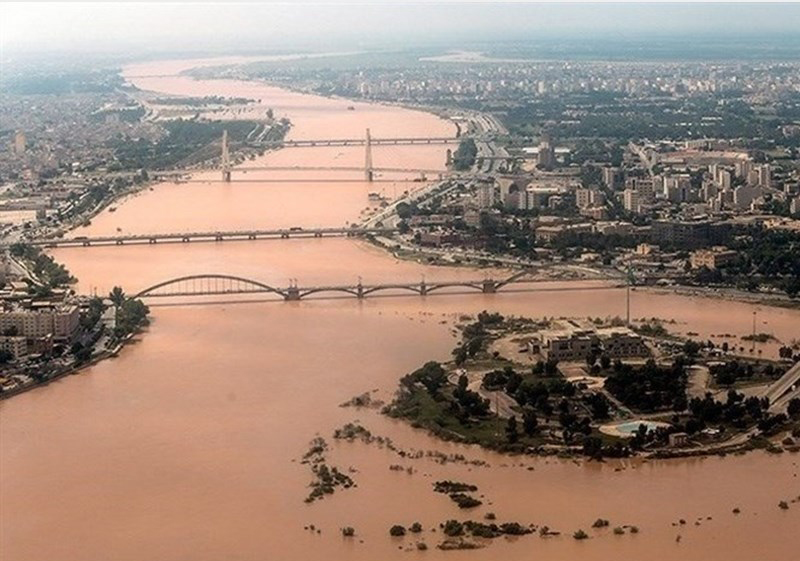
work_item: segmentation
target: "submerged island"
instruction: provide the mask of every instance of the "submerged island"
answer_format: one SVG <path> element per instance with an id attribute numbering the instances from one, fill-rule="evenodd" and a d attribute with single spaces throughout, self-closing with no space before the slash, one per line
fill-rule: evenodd
<path id="1" fill-rule="evenodd" d="M 444 439 L 474 444 L 504 452 L 536 454 L 581 454 L 595 459 L 641 455 L 661 457 L 723 453 L 758 447 L 774 450 L 797 450 L 796 438 L 800 437 L 800 400 L 785 382 L 800 370 L 798 349 L 786 345 L 780 349 L 781 361 L 738 356 L 736 344 L 695 341 L 674 336 L 657 319 L 628 324 L 618 318 L 540 319 L 509 317 L 483 311 L 475 318 L 462 317 L 459 341 L 449 362 L 430 361 L 402 378 L 394 401 L 383 409 L 390 416 L 404 419 Z"/>

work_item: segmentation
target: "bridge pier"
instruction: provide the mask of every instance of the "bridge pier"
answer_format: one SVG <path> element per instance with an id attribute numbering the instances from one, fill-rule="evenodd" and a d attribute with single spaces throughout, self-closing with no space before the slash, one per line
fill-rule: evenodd
<path id="1" fill-rule="evenodd" d="M 155 244 L 157 243 L 157 239 L 155 238 L 150 238 L 148 241 L 149 244 Z"/>
<path id="2" fill-rule="evenodd" d="M 123 245 L 123 240 L 119 239 L 121 240 L 116 240 L 115 243 L 117 245 Z"/>
<path id="3" fill-rule="evenodd" d="M 215 237 L 215 241 L 224 241 L 224 239 L 222 235 L 216 235 Z"/>
<path id="4" fill-rule="evenodd" d="M 495 293 L 497 289 L 496 283 L 491 279 L 485 279 L 482 284 L 482 293 Z"/>

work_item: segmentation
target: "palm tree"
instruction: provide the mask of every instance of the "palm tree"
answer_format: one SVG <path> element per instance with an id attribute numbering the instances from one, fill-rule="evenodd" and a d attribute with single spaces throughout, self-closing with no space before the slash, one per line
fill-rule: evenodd
<path id="1" fill-rule="evenodd" d="M 109 294 L 109 298 L 116 308 L 118 308 L 126 301 L 126 296 L 122 288 L 116 285 Z"/>

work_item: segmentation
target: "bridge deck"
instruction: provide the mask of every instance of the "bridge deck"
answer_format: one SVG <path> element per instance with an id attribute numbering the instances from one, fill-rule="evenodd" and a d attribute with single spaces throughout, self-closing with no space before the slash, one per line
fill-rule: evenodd
<path id="1" fill-rule="evenodd" d="M 367 143 L 366 138 L 335 138 L 333 139 L 289 139 L 260 142 L 251 142 L 247 144 L 261 146 L 297 147 L 352 146 L 363 146 Z M 390 145 L 456 144 L 469 137 L 465 136 L 463 137 L 407 137 L 385 138 L 370 138 L 370 142 L 371 146 Z"/>
<path id="2" fill-rule="evenodd" d="M 273 293 L 287 300 L 300 300 L 313 295 L 328 293 L 339 293 L 349 297 L 365 298 L 380 292 L 387 296 L 392 296 L 398 293 L 411 293 L 421 296 L 454 293 L 445 289 L 462 289 L 492 294 L 502 292 L 517 292 L 527 290 L 533 290 L 540 292 L 585 291 L 585 286 L 545 286 L 554 282 L 563 283 L 565 280 L 536 278 L 530 279 L 519 278 L 496 281 L 492 279 L 468 280 L 450 280 L 425 283 L 391 283 L 367 285 L 360 284 L 275 287 L 256 281 L 224 275 L 194 275 L 162 282 L 141 291 L 134 296 L 144 298 L 172 298 L 177 297 L 264 294 Z M 624 284 L 617 283 L 594 287 L 593 290 L 612 290 L 622 288 Z M 611 279 L 575 279 L 569 282 L 592 280 L 603 280 L 607 281 Z"/>
<path id="3" fill-rule="evenodd" d="M 232 167 L 230 172 L 272 171 L 322 171 L 345 172 L 365 172 L 365 166 L 252 166 L 245 167 Z M 397 167 L 372 167 L 370 171 L 377 172 L 393 173 L 434 174 L 444 174 L 449 173 L 449 170 L 441 169 L 407 168 Z"/>
<path id="4" fill-rule="evenodd" d="M 354 237 L 368 235 L 385 235 L 397 232 L 393 228 L 331 228 L 291 229 L 251 230 L 174 233 L 142 234 L 107 236 L 80 237 L 64 239 L 40 239 L 27 242 L 31 245 L 41 247 L 83 247 L 136 244 L 176 243 L 274 239 L 334 237 Z"/>

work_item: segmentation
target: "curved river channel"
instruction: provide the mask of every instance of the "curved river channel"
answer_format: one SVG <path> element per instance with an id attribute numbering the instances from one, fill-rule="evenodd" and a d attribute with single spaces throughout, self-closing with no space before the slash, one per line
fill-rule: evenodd
<path id="1" fill-rule="evenodd" d="M 625 290 L 594 290 L 588 283 L 585 291 L 356 299 L 334 298 L 286 302 L 273 299 L 153 306 L 153 326 L 116 358 L 0 403 L 0 558 L 9 561 L 59 561 L 380 560 L 403 559 L 649 561 L 736 560 L 787 561 L 800 558 L 800 503 L 782 511 L 776 504 L 800 496 L 800 456 L 757 452 L 735 457 L 663 461 L 590 463 L 541 458 L 512 458 L 438 440 L 371 409 L 341 408 L 339 404 L 367 390 L 388 401 L 401 376 L 429 359 L 448 359 L 459 315 L 487 309 L 528 316 L 624 316 Z M 167 278 L 200 273 L 226 273 L 284 287 L 294 277 L 302 285 L 384 282 L 483 277 L 480 271 L 430 267 L 400 260 L 361 241 L 343 239 L 265 241 L 60 249 L 54 253 L 80 280 L 79 291 L 103 293 L 120 284 L 129 294 Z M 285 227 L 341 226 L 358 220 L 372 189 L 399 195 L 405 184 L 367 184 L 355 173 L 352 182 L 165 183 L 131 198 L 97 217 L 82 235 Z M 454 125 L 424 112 L 297 94 L 258 83 L 184 78 L 175 74 L 195 62 L 128 66 L 126 74 L 139 88 L 172 94 L 237 96 L 256 99 L 293 123 L 291 138 L 362 137 L 368 126 L 374 137 L 445 136 L 455 133 Z M 720 333 L 746 334 L 751 328 L 753 305 L 636 290 L 632 297 L 633 316 L 676 320 L 672 329 L 705 337 Z M 448 552 L 434 548 L 442 534 L 429 529 L 450 518 L 479 519 L 490 510 L 501 520 L 544 525 L 564 533 L 558 537 L 500 538 L 481 550 Z M 352 469 L 357 486 L 311 504 L 304 503 L 312 473 L 300 460 L 315 435 L 329 440 L 328 464 Z M 404 458 L 374 445 L 333 441 L 333 430 L 355 420 L 404 449 L 437 450 L 487 462 L 490 467 Z M 287 148 L 261 157 L 255 163 L 274 165 L 360 165 L 364 148 Z M 443 168 L 445 146 L 375 147 L 375 165 Z M 485 505 L 468 514 L 431 488 L 437 478 L 478 484 Z M 787 341 L 800 332 L 800 312 L 761 306 L 757 316 L 764 329 Z M 389 526 L 422 522 L 428 551 L 415 550 L 416 537 L 390 538 Z M 597 517 L 641 528 L 636 536 L 589 529 Z M 249 174 L 250 179 L 285 178 L 296 172 Z M 576 542 L 571 534 L 582 527 L 592 538 Z M 340 535 L 343 525 L 356 528 L 355 540 Z M 393 463 L 413 468 L 413 473 L 388 469 Z"/>

